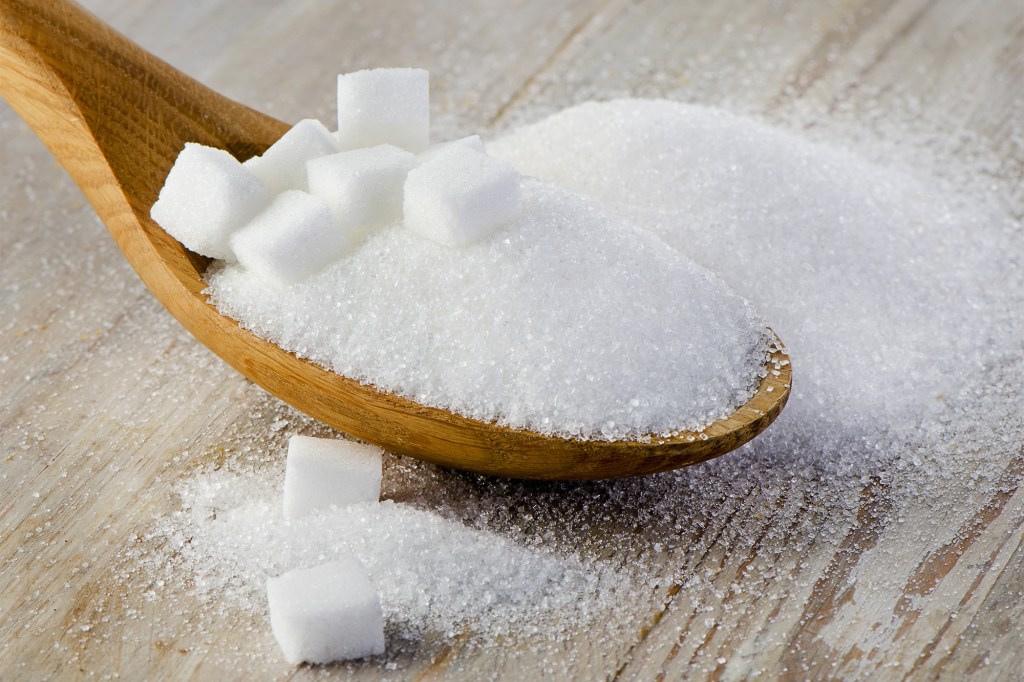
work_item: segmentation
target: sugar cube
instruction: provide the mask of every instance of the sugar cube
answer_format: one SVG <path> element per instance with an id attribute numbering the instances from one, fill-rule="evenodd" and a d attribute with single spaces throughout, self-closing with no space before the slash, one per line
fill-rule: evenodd
<path id="1" fill-rule="evenodd" d="M 231 237 L 230 245 L 241 265 L 246 269 L 280 284 L 291 284 L 314 274 L 342 256 L 351 247 L 351 242 L 335 222 L 327 205 L 320 199 L 302 191 L 288 190 L 275 197 L 268 207 Z"/>
<path id="2" fill-rule="evenodd" d="M 338 152 L 340 148 L 336 138 L 320 121 L 313 119 L 305 119 L 296 124 L 276 142 L 261 156 L 250 159 L 244 163 L 274 194 L 290 189 L 307 191 L 306 162 L 312 159 Z"/>
<path id="3" fill-rule="evenodd" d="M 298 518 L 314 510 L 366 501 L 379 501 L 382 473 L 382 450 L 377 447 L 344 440 L 317 438 L 295 435 L 289 440 L 284 487 L 284 516 L 290 519 Z"/>
<path id="4" fill-rule="evenodd" d="M 270 202 L 272 196 L 254 175 L 226 151 L 193 143 L 186 143 L 184 149 L 178 156 L 150 213 L 154 221 L 191 251 L 213 258 L 235 260 L 229 245 L 230 236 Z"/>
<path id="5" fill-rule="evenodd" d="M 337 137 L 343 149 L 354 149 L 387 143 L 415 152 L 422 151 L 429 144 L 429 75 L 426 70 L 409 68 L 366 69 L 339 76 L 337 89 L 338 127 Z"/>
<path id="6" fill-rule="evenodd" d="M 339 153 L 312 160 L 306 164 L 310 192 L 324 200 L 330 208 L 339 226 L 356 240 L 376 228 L 401 219 L 403 188 L 406 176 L 415 163 L 414 154 L 390 145 L 378 146 Z"/>
<path id="7" fill-rule="evenodd" d="M 404 203 L 404 223 L 407 228 L 424 237 L 451 247 L 461 247 L 484 238 L 490 234 L 501 224 L 513 219 L 519 210 L 520 176 L 510 165 L 481 153 L 467 146 L 456 146 L 441 153 L 409 173 L 405 184 Z"/>
<path id="8" fill-rule="evenodd" d="M 383 615 L 378 594 L 371 583 L 364 567 L 356 558 L 346 557 L 308 569 L 297 569 L 267 580 L 267 594 L 272 631 L 287 661 L 292 664 L 304 662 L 320 664 L 384 653 Z"/>
<path id="9" fill-rule="evenodd" d="M 485 147 L 481 139 L 478 135 L 472 135 L 451 141 L 439 143 L 431 146 L 417 155 L 416 159 L 419 164 L 427 162 L 447 150 L 459 147 L 467 147 L 475 150 L 481 153 L 486 153 Z"/>

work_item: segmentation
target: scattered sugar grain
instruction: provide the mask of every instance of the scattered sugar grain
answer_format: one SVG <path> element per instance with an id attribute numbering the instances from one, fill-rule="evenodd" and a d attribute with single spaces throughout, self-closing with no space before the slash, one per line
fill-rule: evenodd
<path id="1" fill-rule="evenodd" d="M 379 594 L 389 637 L 415 641 L 434 633 L 449 637 L 461 632 L 479 642 L 533 629 L 557 638 L 567 635 L 571 628 L 595 618 L 629 580 L 611 564 L 585 563 L 577 554 L 516 543 L 498 534 L 406 504 L 391 501 L 363 503 L 317 510 L 294 521 L 281 516 L 279 495 L 273 474 L 222 470 L 203 472 L 179 486 L 180 503 L 186 511 L 161 520 L 151 535 L 181 539 L 172 545 L 174 571 L 187 569 L 199 599 L 247 611 L 262 610 L 263 577 L 312 567 L 350 555 L 362 563 Z M 156 570 L 166 558 L 154 558 Z"/>

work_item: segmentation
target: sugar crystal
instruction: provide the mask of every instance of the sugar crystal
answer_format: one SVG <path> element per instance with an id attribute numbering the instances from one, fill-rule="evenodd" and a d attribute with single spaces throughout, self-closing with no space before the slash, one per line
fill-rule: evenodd
<path id="1" fill-rule="evenodd" d="M 981 312 L 950 309 L 951 300 L 978 301 L 986 299 L 974 274 L 996 259 L 997 242 L 976 241 L 959 226 L 976 219 L 946 202 L 911 175 L 881 167 L 852 152 L 713 108 L 656 100 L 619 100 L 573 107 L 491 143 L 491 153 L 514 164 L 519 170 L 601 200 L 631 220 L 651 230 L 716 274 L 760 309 L 794 357 L 798 389 L 787 408 L 787 417 L 829 414 L 867 429 L 898 412 L 915 411 L 956 390 L 956 364 L 965 359 L 973 342 L 968 335 L 948 333 L 961 315 Z"/>

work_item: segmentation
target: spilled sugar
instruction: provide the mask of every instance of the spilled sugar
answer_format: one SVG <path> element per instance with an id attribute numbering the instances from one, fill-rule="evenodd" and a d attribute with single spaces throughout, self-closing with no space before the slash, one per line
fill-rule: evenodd
<path id="1" fill-rule="evenodd" d="M 236 265 L 222 265 L 208 276 L 210 298 L 220 310 L 261 336 L 338 373 L 409 397 L 422 404 L 446 408 L 467 416 L 551 434 L 617 440 L 698 428 L 727 415 L 751 396 L 762 375 L 768 339 L 763 321 L 718 279 L 655 236 L 608 212 L 598 203 L 534 181 L 526 181 L 519 216 L 486 240 L 455 250 L 415 237 L 397 224 L 373 234 L 357 251 L 312 277 L 282 290 Z"/>
<path id="2" fill-rule="evenodd" d="M 230 472 L 202 470 L 180 485 L 182 512 L 158 521 L 147 541 L 181 538 L 170 553 L 158 552 L 148 561 L 150 574 L 191 575 L 212 609 L 262 612 L 261 575 L 328 559 L 339 551 L 354 552 L 370 565 L 388 606 L 389 661 L 403 660 L 401 642 L 435 635 L 493 643 L 505 635 L 540 637 L 531 646 L 577 671 L 554 643 L 583 633 L 613 643 L 619 631 L 636 632 L 673 584 L 677 603 L 712 622 L 757 613 L 761 601 L 734 593 L 738 585 L 779 595 L 807 589 L 804 558 L 821 546 L 838 547 L 848 529 L 866 524 L 892 528 L 866 563 L 894 561 L 908 545 L 949 537 L 977 504 L 1016 488 L 1013 460 L 1024 442 L 1024 425 L 1016 400 L 1024 373 L 1023 329 L 1014 311 L 1024 304 L 1019 225 L 1004 208 L 969 183 L 972 166 L 947 163 L 927 167 L 939 177 L 916 177 L 727 113 L 678 104 L 628 101 L 572 109 L 492 145 L 495 153 L 531 172 L 604 199 L 711 268 L 768 312 L 797 359 L 796 390 L 786 411 L 769 431 L 730 456 L 681 471 L 634 480 L 572 484 L 538 484 L 476 477 L 392 456 L 385 463 L 384 506 L 324 513 L 293 529 L 282 524 L 276 508 L 282 460 L 269 439 L 248 435 L 245 447 L 262 450 L 258 466 L 236 459 Z M 714 547 L 728 566 L 747 557 L 750 578 L 724 578 L 702 559 Z M 899 599 L 902 575 L 869 586 L 875 600 Z M 307 432 L 325 429 L 283 407 L 281 420 Z M 877 632 L 897 632 L 900 616 L 873 625 Z M 381 250 L 394 234 L 384 232 L 368 248 Z M 688 144 L 666 145 L 665 130 Z M 231 281 L 222 271 L 219 292 Z"/>
<path id="3" fill-rule="evenodd" d="M 629 580 L 626 573 L 548 548 L 523 546 L 501 535 L 391 500 L 318 510 L 300 519 L 286 521 L 281 514 L 280 476 L 268 475 L 257 477 L 224 468 L 182 483 L 178 489 L 184 510 L 161 521 L 149 536 L 174 538 L 175 569 L 181 561 L 190 567 L 196 595 L 205 602 L 242 610 L 265 604 L 265 579 L 296 568 L 313 567 L 344 556 L 354 556 L 362 562 L 380 596 L 389 640 L 418 640 L 431 633 L 491 640 L 502 636 L 542 632 L 547 636 L 563 636 L 601 615 L 601 601 Z M 160 556 L 148 568 L 171 581 L 176 578 Z"/>

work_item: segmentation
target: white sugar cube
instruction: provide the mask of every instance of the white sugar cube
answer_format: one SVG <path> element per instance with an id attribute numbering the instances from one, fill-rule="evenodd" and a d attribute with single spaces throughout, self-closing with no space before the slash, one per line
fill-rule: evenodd
<path id="1" fill-rule="evenodd" d="M 306 162 L 312 159 L 338 152 L 340 147 L 335 137 L 320 121 L 313 119 L 305 119 L 296 124 L 276 142 L 261 156 L 250 159 L 244 163 L 274 194 L 290 189 L 307 190 Z"/>
<path id="2" fill-rule="evenodd" d="M 451 141 L 439 143 L 431 146 L 424 151 L 418 154 L 416 158 L 419 165 L 431 160 L 440 154 L 447 150 L 460 147 L 467 147 L 481 153 L 486 153 L 485 147 L 481 139 L 478 135 L 472 135 Z"/>
<path id="3" fill-rule="evenodd" d="M 500 225 L 514 218 L 519 211 L 520 175 L 509 165 L 466 146 L 458 146 L 447 150 L 410 172 L 406 181 L 404 193 L 404 223 L 407 228 L 424 237 L 450 247 L 460 247 L 482 239 L 492 233 Z"/>
<path id="4" fill-rule="evenodd" d="M 351 242 L 335 222 L 329 209 L 323 201 L 305 192 L 291 190 L 279 194 L 264 211 L 260 213 L 248 224 L 232 236 L 230 245 L 242 267 L 280 284 L 291 284 L 314 274 L 342 256 L 351 248 Z"/>
<path id="5" fill-rule="evenodd" d="M 294 436 L 289 440 L 283 498 L 284 516 L 289 519 L 295 519 L 318 509 L 367 501 L 378 501 L 380 496 L 383 450 L 377 447 L 344 440 Z"/>
<path id="6" fill-rule="evenodd" d="M 292 664 L 304 662 L 320 664 L 384 653 L 383 616 L 379 597 L 361 563 L 353 557 L 344 558 L 309 569 L 292 570 L 278 577 L 267 578 L 267 593 L 272 631 L 287 661 Z"/>
<path id="7" fill-rule="evenodd" d="M 186 143 L 171 170 L 150 213 L 153 220 L 191 251 L 213 258 L 235 260 L 229 245 L 230 236 L 270 202 L 271 195 L 255 176 L 226 151 L 192 143 Z"/>
<path id="8" fill-rule="evenodd" d="M 415 164 L 415 155 L 390 145 L 378 146 L 335 154 L 308 161 L 307 170 L 310 192 L 324 200 L 332 211 L 339 226 L 357 240 L 376 228 L 401 219 L 403 188 L 406 176 Z"/>
<path id="9" fill-rule="evenodd" d="M 338 140 L 345 150 L 385 144 L 390 144 L 415 152 L 423 150 L 429 144 L 429 75 L 426 70 L 407 68 L 385 68 L 364 70 L 339 76 L 337 94 L 338 116 Z"/>

